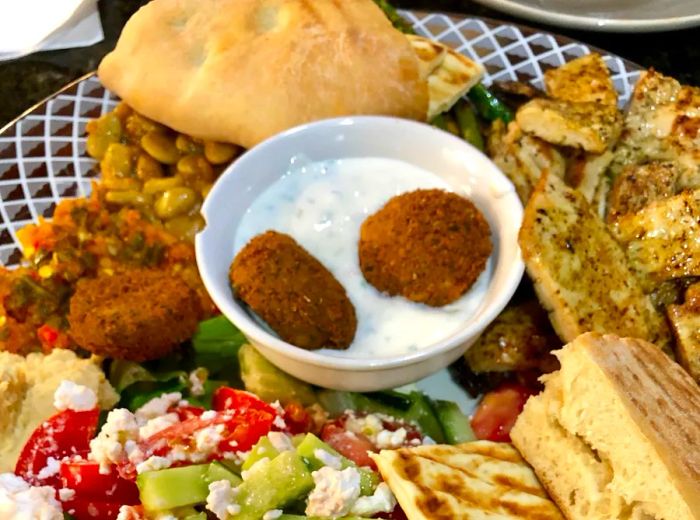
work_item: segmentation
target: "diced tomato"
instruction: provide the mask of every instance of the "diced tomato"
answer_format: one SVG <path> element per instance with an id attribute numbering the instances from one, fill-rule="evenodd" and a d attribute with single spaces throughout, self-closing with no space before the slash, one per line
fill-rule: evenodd
<path id="1" fill-rule="evenodd" d="M 88 454 L 90 440 L 94 437 L 98 427 L 99 409 L 80 411 L 67 410 L 57 413 L 39 426 L 32 434 L 22 449 L 15 468 L 15 473 L 34 485 L 49 485 L 54 487 L 60 483 L 60 476 L 57 474 L 45 479 L 39 479 L 38 474 L 46 466 L 49 456 L 59 460 L 67 456 Z"/>
<path id="2" fill-rule="evenodd" d="M 214 391 L 212 402 L 212 408 L 217 411 L 229 410 L 233 410 L 237 412 L 243 412 L 250 409 L 255 410 L 265 411 L 276 416 L 276 410 L 269 404 L 257 397 L 256 395 L 249 392 L 235 389 L 230 387 L 222 386 Z"/>
<path id="3" fill-rule="evenodd" d="M 313 421 L 310 415 L 302 405 L 297 403 L 289 403 L 284 408 L 284 418 L 287 428 L 288 433 L 292 434 L 307 433 L 311 431 L 313 427 Z"/>
<path id="4" fill-rule="evenodd" d="M 341 454 L 354 462 L 359 466 L 367 466 L 376 469 L 376 465 L 367 453 L 377 451 L 374 445 L 365 435 L 350 432 L 335 422 L 330 422 L 323 426 L 321 434 L 322 440 L 328 444 Z"/>
<path id="5" fill-rule="evenodd" d="M 518 416 L 522 410 L 528 398 L 535 393 L 532 389 L 519 384 L 505 383 L 495 390 L 486 394 L 477 408 L 471 420 L 471 425 L 475 435 L 479 439 L 500 442 L 510 442 L 510 432 Z"/>
<path id="6" fill-rule="evenodd" d="M 92 461 L 82 460 L 80 461 L 68 461 L 62 463 L 60 472 L 62 487 L 74 490 L 76 494 L 76 498 L 82 500 L 105 500 L 126 505 L 134 505 L 139 504 L 139 492 L 135 483 L 121 478 L 115 471 L 105 474 L 99 473 L 99 464 Z"/>
<path id="7" fill-rule="evenodd" d="M 199 417 L 206 411 L 204 408 L 192 405 L 184 405 L 182 406 L 178 406 L 170 410 L 171 411 L 177 414 L 180 421 L 184 421 L 190 419 L 194 417 Z"/>
<path id="8" fill-rule="evenodd" d="M 84 499 L 75 499 L 63 503 L 63 510 L 71 515 L 77 520 L 115 520 L 118 516 L 120 508 L 122 504 L 115 502 L 108 502 L 96 500 Z"/>

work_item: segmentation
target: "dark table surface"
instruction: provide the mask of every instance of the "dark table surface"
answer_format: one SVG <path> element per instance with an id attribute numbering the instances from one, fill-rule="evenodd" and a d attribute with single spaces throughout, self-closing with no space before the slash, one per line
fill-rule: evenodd
<path id="1" fill-rule="evenodd" d="M 100 0 L 99 5 L 105 36 L 103 41 L 90 47 L 57 51 L 41 52 L 16 60 L 0 63 L 0 127 L 40 100 L 54 92 L 70 81 L 95 69 L 104 54 L 114 46 L 122 27 L 132 13 L 148 0 Z M 524 24 L 562 34 L 612 52 L 647 67 L 654 67 L 661 72 L 675 76 L 683 82 L 700 85 L 700 28 L 666 33 L 640 34 L 615 34 L 568 30 L 556 27 L 549 27 L 530 21 L 523 21 Z M 482 7 L 468 0 L 395 0 L 395 5 L 404 8 L 456 12 L 515 21 L 512 17 Z"/>

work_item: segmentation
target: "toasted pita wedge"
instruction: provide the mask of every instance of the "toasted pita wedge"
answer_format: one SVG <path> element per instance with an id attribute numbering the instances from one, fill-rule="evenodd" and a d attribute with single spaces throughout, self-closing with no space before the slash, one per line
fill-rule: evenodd
<path id="1" fill-rule="evenodd" d="M 700 520 L 700 451 L 696 448 L 700 438 L 700 389 L 688 374 L 655 346 L 640 340 L 588 333 L 556 352 L 562 369 L 545 377 L 545 391 L 529 399 L 511 432 L 513 443 L 534 468 L 541 481 L 570 520 L 614 520 L 623 519 Z"/>
<path id="2" fill-rule="evenodd" d="M 428 77 L 429 100 L 428 121 L 439 114 L 447 111 L 476 84 L 481 80 L 484 74 L 484 69 L 482 65 L 475 62 L 466 56 L 449 47 L 439 44 L 446 51 L 441 62 Z"/>
<path id="3" fill-rule="evenodd" d="M 407 36 L 415 53 L 418 58 L 421 78 L 426 80 L 437 68 L 442 63 L 447 52 L 447 47 L 433 40 L 420 36 L 407 34 Z"/>
<path id="4" fill-rule="evenodd" d="M 561 513 L 547 496 L 532 470 L 510 444 L 478 441 L 454 446 L 446 445 L 424 446 L 394 450 L 385 450 L 371 455 L 409 520 L 461 519 L 481 520 L 491 519 L 512 520 L 526 518 L 536 518 L 542 520 L 563 520 Z"/>
<path id="5" fill-rule="evenodd" d="M 406 37 L 395 28 L 372 0 L 332 1 L 284 0 L 154 0 L 140 9 L 126 24 L 115 49 L 103 59 L 98 71 L 101 82 L 140 113 L 179 131 L 201 138 L 230 142 L 249 147 L 278 132 L 302 123 L 329 117 L 359 114 L 377 114 L 424 120 L 428 112 L 428 88 L 420 75 L 418 59 Z"/>
<path id="6" fill-rule="evenodd" d="M 613 237 L 602 220 L 596 215 L 581 193 L 566 186 L 558 176 L 543 174 L 525 210 L 519 241 L 528 272 L 534 281 L 537 294 L 544 307 L 549 311 L 553 326 L 563 341 L 573 341 L 579 334 L 589 331 L 607 332 L 650 340 L 666 348 L 670 341 L 670 333 L 664 319 L 653 306 L 650 297 L 644 293 L 637 276 L 629 265 L 623 250 Z"/>

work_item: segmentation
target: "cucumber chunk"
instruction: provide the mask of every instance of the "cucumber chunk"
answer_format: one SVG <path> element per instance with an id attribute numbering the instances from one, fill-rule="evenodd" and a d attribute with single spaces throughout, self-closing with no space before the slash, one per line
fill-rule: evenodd
<path id="1" fill-rule="evenodd" d="M 204 512 L 200 512 L 198 513 L 192 514 L 185 517 L 184 518 L 183 520 L 207 520 L 207 514 Z"/>
<path id="2" fill-rule="evenodd" d="M 235 516 L 236 520 L 259 520 L 267 511 L 275 509 L 283 509 L 285 505 L 306 495 L 314 486 L 314 481 L 303 459 L 296 453 L 292 451 L 285 451 L 273 459 L 261 462 L 249 471 L 245 480 L 238 488 L 238 494 L 236 502 L 240 505 L 240 512 Z"/>
<path id="3" fill-rule="evenodd" d="M 242 479 L 221 462 L 215 461 L 210 464 L 205 477 L 205 481 L 209 484 L 216 481 L 227 480 L 231 483 L 232 487 L 236 487 L 242 483 Z"/>
<path id="4" fill-rule="evenodd" d="M 139 491 L 141 501 L 145 509 L 152 511 L 160 511 L 205 502 L 208 494 L 208 484 L 206 477 L 210 464 L 201 464 L 146 472 L 139 474 L 136 480 Z"/>
<path id="5" fill-rule="evenodd" d="M 456 403 L 449 401 L 438 400 L 433 403 L 436 415 L 441 425 L 445 435 L 446 442 L 450 444 L 457 444 L 476 440 L 468 419 L 461 411 L 459 407 Z"/>
<path id="6" fill-rule="evenodd" d="M 355 463 L 341 455 L 337 451 L 314 435 L 309 433 L 297 447 L 297 453 L 307 461 L 307 464 L 312 471 L 317 470 L 325 465 L 316 455 L 316 450 L 320 449 L 340 459 L 341 463 L 341 470 L 350 467 L 357 468 L 360 475 L 360 480 L 361 494 L 367 496 L 372 495 L 380 481 L 379 475 L 375 472 L 368 468 L 362 467 L 358 467 Z"/>
<path id="7" fill-rule="evenodd" d="M 249 344 L 244 344 L 239 350 L 238 355 L 241 377 L 247 390 L 257 395 L 262 399 L 268 402 L 279 400 L 283 405 L 292 402 L 297 402 L 306 407 L 317 402 L 314 390 L 310 385 L 285 373 L 267 360 Z"/>
<path id="8" fill-rule="evenodd" d="M 242 470 L 248 470 L 256 463 L 265 458 L 272 459 L 279 455 L 279 451 L 274 446 L 267 436 L 263 436 L 258 441 L 254 447 L 251 450 L 242 465 Z"/>

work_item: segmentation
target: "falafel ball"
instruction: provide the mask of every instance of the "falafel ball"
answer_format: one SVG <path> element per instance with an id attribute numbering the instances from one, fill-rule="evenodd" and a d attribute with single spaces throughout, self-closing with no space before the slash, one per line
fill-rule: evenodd
<path id="1" fill-rule="evenodd" d="M 101 274 L 94 278 L 80 280 L 70 301 L 70 309 L 68 317 L 70 328 L 69 332 L 76 344 L 95 354 L 139 362 L 159 358 L 169 353 L 181 343 L 192 337 L 202 314 L 200 299 L 195 291 L 191 288 L 176 274 L 153 269 L 134 268 L 116 272 L 112 275 Z"/>
<path id="2" fill-rule="evenodd" d="M 288 235 L 273 231 L 269 231 L 252 238 L 236 256 L 230 268 L 230 281 L 235 295 L 243 301 L 285 341 L 302 348 L 311 350 L 322 348 L 345 349 L 353 342 L 357 325 L 355 310 L 343 287 L 326 267 Z"/>
<path id="3" fill-rule="evenodd" d="M 482 214 L 471 201 L 456 194 L 438 189 L 422 189 L 396 196 L 389 200 L 384 207 L 366 219 L 361 226 L 359 246 L 359 263 L 365 279 L 377 289 L 393 296 L 400 295 L 410 300 L 436 307 L 446 305 L 460 298 L 473 284 L 484 269 L 492 250 L 489 225 Z"/>

